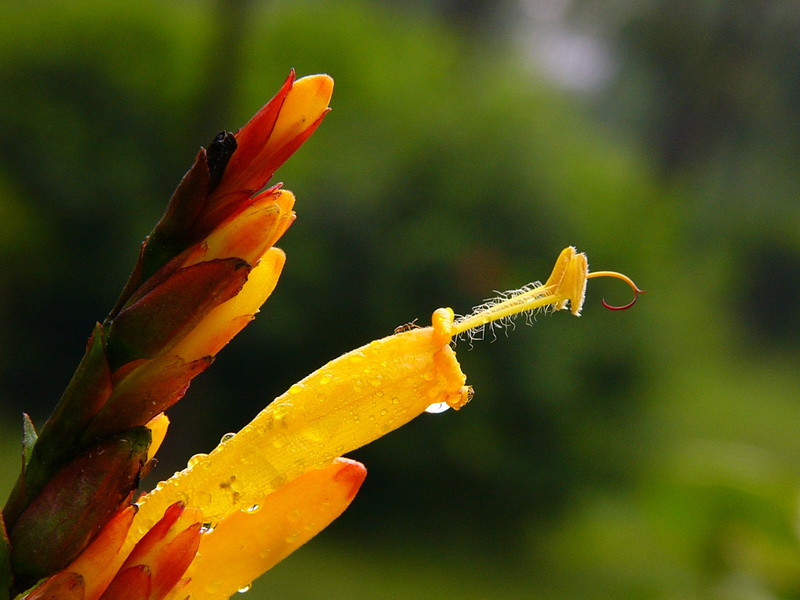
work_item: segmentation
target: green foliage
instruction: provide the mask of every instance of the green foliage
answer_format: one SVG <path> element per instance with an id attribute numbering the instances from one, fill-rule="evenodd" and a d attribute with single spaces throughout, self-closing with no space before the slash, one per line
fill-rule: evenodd
<path id="1" fill-rule="evenodd" d="M 358 500 L 318 546 L 293 558 L 249 593 L 288 598 L 418 597 L 683 598 L 798 597 L 800 570 L 794 498 L 800 460 L 795 278 L 799 270 L 794 136 L 773 145 L 755 129 L 731 146 L 725 137 L 701 157 L 683 153 L 679 169 L 653 169 L 662 155 L 622 128 L 613 133 L 580 104 L 535 77 L 512 50 L 424 14 L 364 2 L 178 3 L 150 2 L 114 4 L 84 0 L 38 8 L 10 2 L 0 14 L 0 133 L 8 143 L 0 158 L 0 297 L 3 409 L 9 422 L 25 409 L 42 423 L 80 358 L 91 324 L 107 313 L 135 259 L 140 239 L 151 229 L 199 145 L 243 124 L 294 67 L 301 74 L 328 72 L 337 80 L 332 112 L 310 142 L 277 174 L 298 197 L 298 221 L 281 241 L 289 259 L 278 289 L 250 330 L 225 351 L 173 412 L 172 441 L 161 451 L 163 476 L 241 425 L 271 398 L 328 359 L 446 304 L 465 314 L 495 289 L 515 288 L 547 273 L 560 248 L 572 243 L 588 253 L 592 266 L 625 271 L 648 291 L 632 312 L 601 312 L 599 298 L 617 301 L 614 285 L 593 281 L 581 321 L 557 314 L 491 343 L 458 346 L 459 358 L 478 396 L 462 413 L 423 418 L 358 454 L 371 471 Z M 698 72 L 662 102 L 656 93 L 630 113 L 635 78 L 649 73 L 631 60 L 613 122 L 651 119 L 652 127 L 682 93 L 713 94 L 719 84 Z M 626 31 L 626 40 L 636 40 L 646 29 Z M 797 128 L 786 104 L 782 118 Z"/>

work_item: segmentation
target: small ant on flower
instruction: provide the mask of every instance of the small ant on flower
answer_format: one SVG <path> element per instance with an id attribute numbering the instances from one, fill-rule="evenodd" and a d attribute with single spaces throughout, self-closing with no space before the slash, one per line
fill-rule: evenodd
<path id="1" fill-rule="evenodd" d="M 416 318 L 412 321 L 396 327 L 394 330 L 394 333 L 397 334 L 420 328 L 416 323 L 418 319 Z"/>

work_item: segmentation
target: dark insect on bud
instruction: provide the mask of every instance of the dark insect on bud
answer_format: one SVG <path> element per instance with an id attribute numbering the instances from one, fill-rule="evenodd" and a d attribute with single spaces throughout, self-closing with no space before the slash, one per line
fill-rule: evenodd
<path id="1" fill-rule="evenodd" d="M 211 189 L 217 186 L 223 176 L 230 158 L 237 149 L 237 143 L 234 134 L 222 131 L 216 136 L 206 151 L 207 163 L 210 174 Z"/>

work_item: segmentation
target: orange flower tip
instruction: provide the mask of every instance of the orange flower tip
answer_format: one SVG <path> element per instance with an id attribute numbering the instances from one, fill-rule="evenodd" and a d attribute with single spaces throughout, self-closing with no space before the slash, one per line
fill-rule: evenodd
<path id="1" fill-rule="evenodd" d="M 165 511 L 164 516 L 165 522 L 173 523 L 182 515 L 186 508 L 186 505 L 184 501 L 177 501 L 170 505 Z"/>
<path id="2" fill-rule="evenodd" d="M 309 96 L 322 101 L 326 104 L 330 101 L 333 92 L 334 84 L 333 78 L 326 74 L 314 74 L 316 75 L 305 76 L 295 81 L 293 87 L 302 86 L 308 86 Z"/>
<path id="3" fill-rule="evenodd" d="M 355 497 L 367 474 L 367 468 L 360 462 L 342 457 L 337 459 L 333 462 L 341 464 L 340 469 L 333 475 L 333 480 L 339 483 L 345 484 L 349 483 L 351 487 L 346 497 L 348 503 Z"/>
<path id="4" fill-rule="evenodd" d="M 152 582 L 152 575 L 149 566 L 145 565 L 135 565 L 135 566 L 124 568 L 119 572 L 104 593 L 100 600 L 144 600 L 151 598 Z"/>
<path id="5" fill-rule="evenodd" d="M 145 425 L 151 432 L 151 442 L 148 451 L 147 457 L 148 461 L 152 460 L 165 438 L 170 421 L 168 417 L 163 412 L 150 419 Z"/>

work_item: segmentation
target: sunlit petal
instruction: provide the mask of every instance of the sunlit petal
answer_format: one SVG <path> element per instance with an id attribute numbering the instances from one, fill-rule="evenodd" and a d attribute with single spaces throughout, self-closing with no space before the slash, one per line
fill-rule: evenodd
<path id="1" fill-rule="evenodd" d="M 185 574 L 188 584 L 169 596 L 169 600 L 180 600 L 189 596 L 194 600 L 211 600 L 228 598 L 238 590 L 243 588 L 314 536 L 342 513 L 352 501 L 366 474 L 366 469 L 358 462 L 339 458 L 326 468 L 311 470 L 244 510 L 235 511 L 216 524 L 213 530 L 203 535 L 197 556 Z"/>

